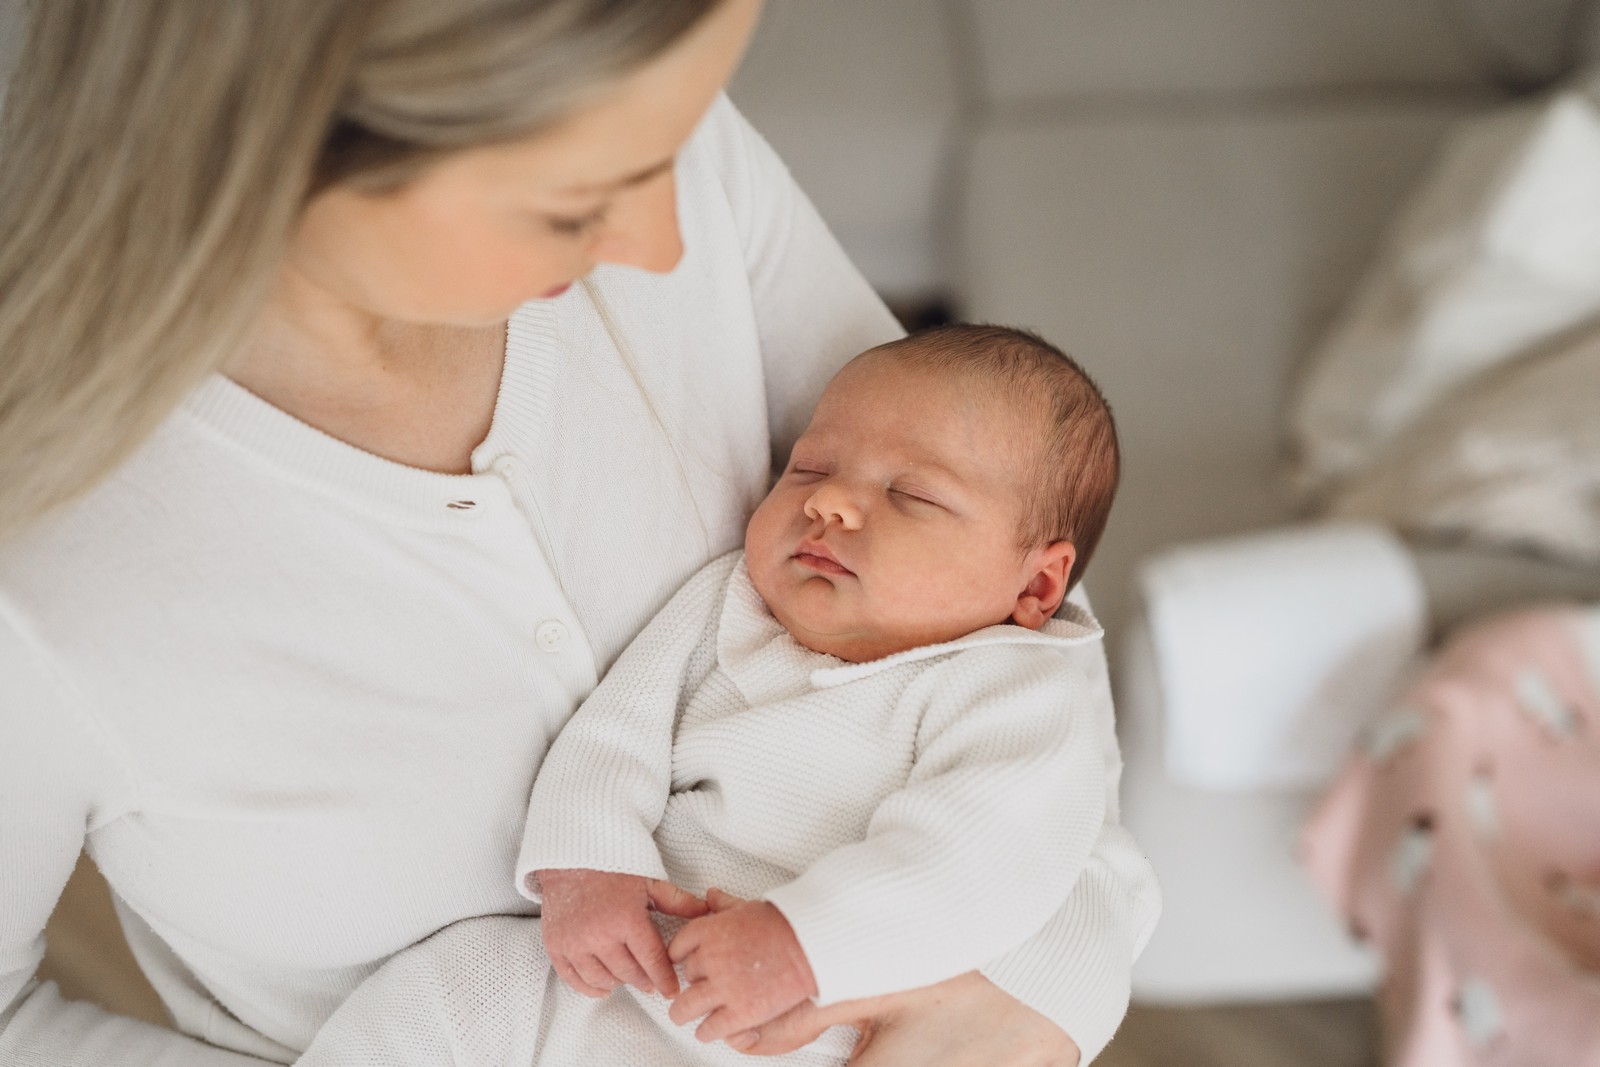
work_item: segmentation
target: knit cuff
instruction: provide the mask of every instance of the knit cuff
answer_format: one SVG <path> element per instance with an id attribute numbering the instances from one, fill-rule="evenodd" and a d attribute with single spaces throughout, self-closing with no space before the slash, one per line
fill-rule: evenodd
<path id="1" fill-rule="evenodd" d="M 523 844 L 516 864 L 516 890 L 534 903 L 542 903 L 542 894 L 533 875 L 537 870 L 558 869 L 583 869 L 661 879 L 668 877 L 652 835 L 641 828 L 593 825 L 578 828 L 541 826 L 538 820 L 530 818 L 524 832 Z"/>

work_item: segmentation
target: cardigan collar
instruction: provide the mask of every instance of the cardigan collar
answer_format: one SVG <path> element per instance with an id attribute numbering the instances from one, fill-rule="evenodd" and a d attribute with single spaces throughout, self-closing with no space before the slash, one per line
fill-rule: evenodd
<path id="1" fill-rule="evenodd" d="M 519 308 L 508 321 L 504 363 L 490 430 L 471 456 L 472 474 L 447 474 L 401 464 L 345 443 L 279 409 L 222 375 L 213 375 L 187 397 L 179 412 L 214 440 L 222 440 L 251 463 L 266 466 L 306 488 L 397 524 L 458 530 L 490 524 L 523 525 L 503 478 L 492 469 L 496 459 L 509 452 L 536 455 L 542 429 L 547 425 L 560 357 L 556 301 L 532 301 Z M 586 290 L 577 285 L 565 300 L 586 300 Z"/>

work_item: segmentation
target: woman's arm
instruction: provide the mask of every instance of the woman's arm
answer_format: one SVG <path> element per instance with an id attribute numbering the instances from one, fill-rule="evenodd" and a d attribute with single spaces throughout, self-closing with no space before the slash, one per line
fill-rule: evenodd
<path id="1" fill-rule="evenodd" d="M 225 1051 L 139 1021 L 116 1016 L 87 1004 L 63 1001 L 52 983 L 39 983 L 33 976 L 43 954 L 43 930 L 80 853 L 87 832 L 133 806 L 133 785 L 126 771 L 111 757 L 90 718 L 46 653 L 28 638 L 24 623 L 0 600 L 0 678 L 5 682 L 0 704 L 4 741 L 0 746 L 0 869 L 6 873 L 0 902 L 0 1065 L 50 1064 L 54 1067 L 101 1067 L 106 1064 L 162 1063 L 186 1067 L 230 1067 L 263 1061 Z"/>
<path id="2" fill-rule="evenodd" d="M 1034 1033 L 1060 1057 L 1063 1028 L 1091 1059 L 1110 1038 L 1126 1009 L 1133 960 L 1148 938 L 1159 910 L 1159 893 L 1149 864 L 1120 825 L 1114 790 L 1122 767 L 1114 733 L 1103 650 L 1097 645 L 1082 651 L 1079 663 L 1090 683 L 1089 704 L 1100 725 L 1101 745 L 1111 783 L 1104 828 L 1071 899 L 1038 936 L 983 971 L 989 981 L 943 983 L 942 1002 L 903 993 L 905 1007 L 878 1029 L 880 1043 L 888 1043 L 916 1015 L 918 1040 L 943 1031 L 940 1020 L 960 1017 L 969 1005 L 1008 1020 L 1004 1027 L 983 1027 L 963 1035 L 962 1042 L 993 1034 L 994 1045 L 969 1061 L 951 1045 L 946 1057 L 930 1049 L 916 1061 L 947 1067 L 966 1062 L 1005 1065 L 1071 1061 L 1008 1058 L 1010 1026 Z M 844 253 L 773 151 L 726 100 L 717 102 L 703 130 L 742 235 L 762 347 L 774 458 L 781 465 L 830 375 L 857 352 L 900 336 L 902 331 Z M 1008 993 L 1028 1006 L 1001 1010 Z"/>

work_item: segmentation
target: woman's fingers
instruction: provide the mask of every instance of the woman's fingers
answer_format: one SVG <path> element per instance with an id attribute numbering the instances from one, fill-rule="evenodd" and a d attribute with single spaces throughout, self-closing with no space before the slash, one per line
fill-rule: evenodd
<path id="1" fill-rule="evenodd" d="M 813 1041 L 832 1025 L 852 1025 L 865 1031 L 873 1024 L 868 1009 L 869 1001 L 841 1002 L 823 1009 L 808 1000 L 752 1030 L 730 1036 L 726 1042 L 741 1051 L 763 1056 L 787 1053 Z M 746 1044 L 741 1039 L 750 1034 L 751 1040 Z"/>
<path id="2" fill-rule="evenodd" d="M 627 946 L 633 957 L 648 976 L 655 990 L 670 999 L 677 995 L 680 986 L 673 964 L 668 955 L 659 933 L 652 924 L 647 922 L 645 928 L 629 939 Z"/>
<path id="3" fill-rule="evenodd" d="M 701 938 L 701 932 L 697 923 L 692 922 L 681 928 L 666 948 L 670 959 L 674 964 L 683 964 L 692 954 L 699 945 Z"/>
<path id="4" fill-rule="evenodd" d="M 867 1015 L 875 1021 L 865 1029 L 866 1037 L 850 1061 L 851 1067 L 897 1067 L 906 1063 L 938 1064 L 942 1067 L 1077 1067 L 1080 1057 L 1076 1044 L 1052 1022 L 1009 996 L 975 971 L 930 987 L 856 1003 L 876 1006 Z"/>
<path id="5" fill-rule="evenodd" d="M 680 918 L 691 919 L 705 915 L 710 911 L 706 902 L 674 884 L 663 880 L 649 880 L 646 885 L 648 897 L 651 904 L 657 911 Z"/>

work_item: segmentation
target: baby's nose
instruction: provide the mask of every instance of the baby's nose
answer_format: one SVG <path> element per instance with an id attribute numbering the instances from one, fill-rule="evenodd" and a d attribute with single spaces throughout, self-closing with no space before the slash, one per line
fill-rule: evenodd
<path id="1" fill-rule="evenodd" d="M 805 514 L 814 521 L 821 521 L 826 525 L 835 521 L 848 530 L 858 530 L 862 527 L 863 513 L 857 501 L 844 487 L 829 481 L 818 487 L 805 503 Z"/>

